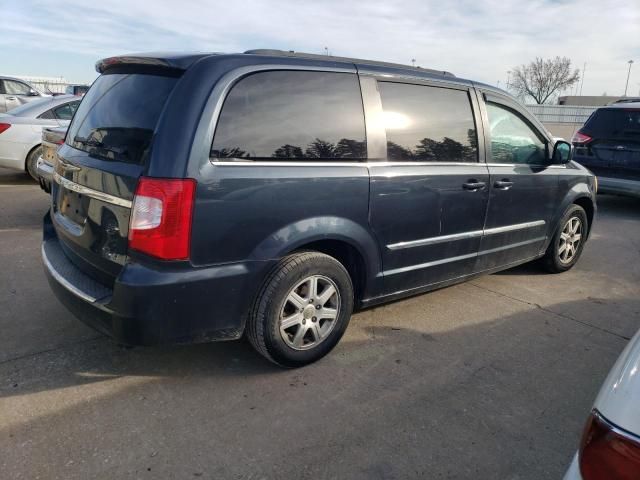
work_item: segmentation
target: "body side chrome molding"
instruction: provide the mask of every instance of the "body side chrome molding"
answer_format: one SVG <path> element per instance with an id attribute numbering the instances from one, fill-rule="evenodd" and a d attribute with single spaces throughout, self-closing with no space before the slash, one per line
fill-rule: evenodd
<path id="1" fill-rule="evenodd" d="M 415 265 L 388 270 L 382 272 L 382 276 L 388 276 L 400 273 L 405 273 L 411 271 L 418 270 L 444 264 L 477 257 L 513 248 L 516 248 L 530 244 L 540 242 L 547 239 L 546 235 L 542 237 L 538 237 L 524 241 L 511 244 L 491 249 L 484 250 L 474 253 L 451 257 Z"/>
<path id="2" fill-rule="evenodd" d="M 129 200 L 123 199 L 76 183 L 63 177 L 56 172 L 54 172 L 53 178 L 55 182 L 68 189 L 73 191 L 90 197 L 104 202 L 128 208 L 132 208 L 132 202 Z"/>
<path id="3" fill-rule="evenodd" d="M 459 233 L 409 241 L 395 243 L 386 246 L 390 250 L 396 250 L 413 247 L 431 245 L 451 241 L 455 241 L 479 237 L 485 235 L 492 235 L 542 226 L 547 223 L 543 220 L 534 221 L 487 229 Z"/>
<path id="4" fill-rule="evenodd" d="M 547 221 L 541 220 L 536 220 L 538 221 L 533 221 L 516 224 L 505 226 L 499 227 L 495 227 L 488 229 L 484 229 L 484 235 L 490 235 L 525 229 L 532 228 L 545 225 Z"/>
<path id="5" fill-rule="evenodd" d="M 44 265 L 51 274 L 61 285 L 74 294 L 79 297 L 86 301 L 92 303 L 96 303 L 97 299 L 87 294 L 72 284 L 59 273 L 52 265 L 47 257 L 43 242 L 41 249 L 41 253 Z"/>
<path id="6" fill-rule="evenodd" d="M 439 265 L 477 257 L 477 252 L 474 253 L 457 256 L 433 261 L 420 264 L 397 268 L 383 272 L 383 275 L 386 276 L 392 275 L 400 273 L 405 273 L 410 271 L 423 269 Z"/>
<path id="7" fill-rule="evenodd" d="M 413 247 L 431 245 L 451 241 L 456 241 L 466 239 L 474 238 L 482 236 L 483 232 L 481 229 L 476 231 L 473 231 L 428 238 L 391 244 L 386 246 L 390 250 L 396 250 Z"/>

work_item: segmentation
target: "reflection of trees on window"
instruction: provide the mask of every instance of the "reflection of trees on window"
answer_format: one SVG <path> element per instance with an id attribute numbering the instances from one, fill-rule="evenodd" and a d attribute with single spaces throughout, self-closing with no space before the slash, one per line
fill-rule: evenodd
<path id="1" fill-rule="evenodd" d="M 348 158 L 361 159 L 366 158 L 366 146 L 364 141 L 359 141 L 348 139 L 343 138 L 337 144 L 334 151 L 336 156 L 335 158 Z"/>
<path id="2" fill-rule="evenodd" d="M 329 142 L 317 138 L 312 142 L 310 143 L 305 152 L 305 158 L 335 158 L 335 145 Z"/>
<path id="3" fill-rule="evenodd" d="M 465 145 L 460 142 L 445 136 L 441 141 L 428 138 L 422 138 L 412 151 L 393 142 L 387 142 L 387 152 L 388 158 L 395 160 L 420 161 L 449 162 L 477 162 L 477 141 L 474 129 L 469 129 L 468 134 L 469 143 Z"/>
<path id="4" fill-rule="evenodd" d="M 212 150 L 212 156 L 219 158 L 243 158 L 247 156 L 246 152 L 237 147 L 231 148 L 224 148 L 217 150 Z"/>
<path id="5" fill-rule="evenodd" d="M 217 158 L 223 158 L 268 159 L 272 158 L 279 159 L 354 159 L 358 160 L 366 158 L 366 146 L 364 141 L 359 141 L 343 138 L 336 144 L 317 138 L 303 150 L 302 147 L 289 144 L 282 145 L 273 152 L 270 157 L 258 157 L 237 147 L 224 148 L 211 151 L 212 157 Z"/>
<path id="6" fill-rule="evenodd" d="M 272 157 L 277 158 L 303 158 L 304 156 L 303 152 L 301 148 L 297 146 L 287 144 L 278 148 L 272 155 Z"/>

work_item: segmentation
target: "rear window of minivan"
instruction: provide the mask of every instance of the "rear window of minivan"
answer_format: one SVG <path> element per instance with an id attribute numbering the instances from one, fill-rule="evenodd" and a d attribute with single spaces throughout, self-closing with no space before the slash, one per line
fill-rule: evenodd
<path id="1" fill-rule="evenodd" d="M 137 164 L 143 164 L 147 158 L 152 139 L 159 117 L 168 97 L 178 80 L 173 77 L 142 74 L 105 74 L 98 78 L 84 97 L 71 123 L 67 137 L 67 144 L 77 149 L 87 152 L 92 156 L 103 160 Z"/>

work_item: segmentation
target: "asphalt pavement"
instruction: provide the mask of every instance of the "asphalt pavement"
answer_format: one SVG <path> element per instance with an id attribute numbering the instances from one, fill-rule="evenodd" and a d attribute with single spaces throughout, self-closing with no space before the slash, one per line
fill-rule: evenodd
<path id="1" fill-rule="evenodd" d="M 304 369 L 282 370 L 266 362 L 244 341 L 176 347 L 124 349 L 80 323 L 54 298 L 45 279 L 40 258 L 41 222 L 49 197 L 24 175 L 0 169 L 0 479 L 326 479 L 546 479 L 561 478 L 578 444 L 582 427 L 598 388 L 627 341 L 640 326 L 640 200 L 602 195 L 593 234 L 577 267 L 565 274 L 549 275 L 532 264 L 356 314 L 343 340 L 329 357 Z"/>

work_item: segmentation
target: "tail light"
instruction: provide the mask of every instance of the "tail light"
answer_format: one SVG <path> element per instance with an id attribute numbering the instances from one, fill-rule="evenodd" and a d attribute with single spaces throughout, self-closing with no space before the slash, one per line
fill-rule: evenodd
<path id="1" fill-rule="evenodd" d="M 584 480 L 630 480 L 640 478 L 640 439 L 619 429 L 607 421 L 598 411 L 594 409 L 588 420 L 583 434 L 579 456 L 580 470 Z"/>
<path id="2" fill-rule="evenodd" d="M 585 134 L 580 131 L 577 131 L 574 135 L 572 139 L 572 143 L 575 144 L 580 145 L 584 145 L 591 141 L 592 139 L 593 138 Z"/>
<path id="3" fill-rule="evenodd" d="M 162 179 L 146 177 L 141 177 L 137 185 L 133 202 L 129 231 L 129 248 L 163 260 L 183 260 L 189 258 L 190 250 L 191 226 L 196 186 L 196 181 L 192 179 Z"/>
<path id="4" fill-rule="evenodd" d="M 0 123 L 0 134 L 2 133 L 11 127 L 11 124 L 7 123 Z"/>

